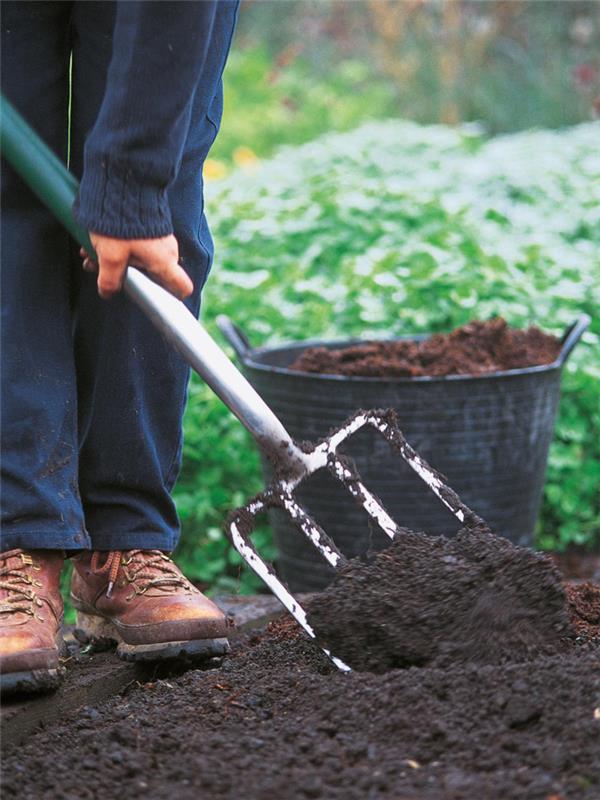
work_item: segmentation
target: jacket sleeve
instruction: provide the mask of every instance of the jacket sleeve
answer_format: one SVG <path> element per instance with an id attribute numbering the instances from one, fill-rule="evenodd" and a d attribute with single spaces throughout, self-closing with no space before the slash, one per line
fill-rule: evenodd
<path id="1" fill-rule="evenodd" d="M 113 50 L 104 97 L 97 120 L 85 144 L 83 177 L 74 209 L 76 220 L 91 231 L 118 238 L 152 238 L 170 234 L 173 230 L 166 190 L 177 174 L 189 125 L 193 95 L 205 63 L 218 1 L 170 2 L 128 1 L 118 3 L 113 40 Z"/>

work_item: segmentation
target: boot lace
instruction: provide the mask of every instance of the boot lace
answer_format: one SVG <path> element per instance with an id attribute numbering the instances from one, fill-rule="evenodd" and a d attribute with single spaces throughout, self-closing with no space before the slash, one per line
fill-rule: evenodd
<path id="1" fill-rule="evenodd" d="M 143 551 L 138 549 L 130 551 L 112 551 L 107 554 L 104 564 L 100 565 L 100 560 L 105 553 L 96 550 L 92 555 L 90 566 L 92 573 L 99 575 L 108 573 L 108 584 L 106 596 L 110 598 L 121 567 L 126 581 L 134 586 L 134 596 L 145 593 L 149 588 L 163 588 L 172 587 L 187 588 L 187 582 L 170 558 L 158 550 Z"/>
<path id="2" fill-rule="evenodd" d="M 12 614 L 21 612 L 31 616 L 35 616 L 35 606 L 42 607 L 43 603 L 37 596 L 33 587 L 41 587 L 42 583 L 29 574 L 29 569 L 40 570 L 40 565 L 34 562 L 32 556 L 22 551 L 18 551 L 10 553 L 10 559 L 3 554 L 0 558 L 0 591 L 5 595 L 0 600 L 0 614 Z M 20 563 L 14 563 L 13 558 L 21 558 Z"/>

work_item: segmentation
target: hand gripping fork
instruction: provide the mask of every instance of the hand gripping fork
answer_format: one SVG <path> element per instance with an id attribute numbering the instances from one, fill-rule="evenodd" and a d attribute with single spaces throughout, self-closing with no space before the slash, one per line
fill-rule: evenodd
<path id="1" fill-rule="evenodd" d="M 138 270 L 130 267 L 125 278 L 124 291 L 146 314 L 194 370 L 200 375 L 254 437 L 258 445 L 275 464 L 276 476 L 266 489 L 228 517 L 228 532 L 233 544 L 244 560 L 265 583 L 311 637 L 316 638 L 303 607 L 289 592 L 266 562 L 262 560 L 249 538 L 257 516 L 269 508 L 277 506 L 290 515 L 300 532 L 308 538 L 332 567 L 339 569 L 346 561 L 333 542 L 295 500 L 294 492 L 300 481 L 325 467 L 346 487 L 355 500 L 392 540 L 400 530 L 378 500 L 363 484 L 351 463 L 337 452 L 338 447 L 349 437 L 368 424 L 379 431 L 396 451 L 428 485 L 461 522 L 468 525 L 476 524 L 479 519 L 408 444 L 399 429 L 393 412 L 370 411 L 357 413 L 342 427 L 311 449 L 300 448 L 292 439 L 280 421 L 203 327 L 182 303 Z M 2 97 L 1 113 L 2 129 L 2 153 L 32 189 L 91 255 L 93 250 L 86 231 L 80 228 L 72 217 L 71 207 L 78 187 L 75 179 L 21 118 L 11 105 Z M 338 668 L 346 672 L 351 668 L 323 647 Z"/>

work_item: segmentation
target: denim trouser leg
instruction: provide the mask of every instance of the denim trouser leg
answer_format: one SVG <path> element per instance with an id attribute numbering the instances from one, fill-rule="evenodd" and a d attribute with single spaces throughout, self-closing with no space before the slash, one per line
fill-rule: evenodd
<path id="1" fill-rule="evenodd" d="M 78 423 L 72 435 L 79 445 L 78 484 L 91 544 L 95 549 L 174 548 L 180 528 L 170 492 L 180 468 L 183 414 L 189 370 L 137 308 L 122 295 L 106 303 L 97 297 L 94 277 L 83 273 L 73 247 L 66 279 L 71 289 L 68 310 L 72 325 L 71 364 L 76 365 L 69 385 L 77 387 Z M 174 224 L 184 265 L 194 280 L 195 294 L 187 303 L 197 313 L 202 289 L 212 261 L 212 243 L 203 213 L 201 170 L 203 161 L 215 136 L 221 109 L 221 74 L 229 46 L 237 3 L 220 3 L 219 22 L 214 28 L 209 64 L 193 100 L 192 121 L 181 168 L 170 195 Z M 71 169 L 80 174 L 84 139 L 99 109 L 110 55 L 114 7 L 106 3 L 74 3 L 72 19 L 73 59 Z M 35 541 L 29 539 L 27 547 L 74 546 L 65 539 L 48 544 L 42 535 Z M 24 546 L 17 535 L 11 546 Z M 46 398 L 38 398 L 42 408 Z"/>
<path id="2" fill-rule="evenodd" d="M 76 429 L 77 404 L 75 370 L 71 334 L 69 265 L 70 246 L 67 234 L 3 160 L 2 165 L 2 231 L 1 235 L 2 371 L 2 551 L 15 547 L 79 548 L 89 546 L 78 490 L 78 447 Z M 59 156 L 66 157 L 67 140 L 70 3 L 2 3 L 2 90 Z"/>

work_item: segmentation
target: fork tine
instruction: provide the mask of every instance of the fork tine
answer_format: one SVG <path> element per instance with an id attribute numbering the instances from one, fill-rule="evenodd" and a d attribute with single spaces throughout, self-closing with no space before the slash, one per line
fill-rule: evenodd
<path id="1" fill-rule="evenodd" d="M 261 498 L 255 498 L 243 508 L 235 511 L 228 518 L 227 526 L 230 538 L 235 548 L 244 560 L 267 585 L 302 626 L 306 626 L 306 616 L 300 605 L 282 584 L 271 566 L 261 558 L 250 538 L 251 533 L 254 527 L 257 515 L 267 510 L 267 505 Z"/>
<path id="2" fill-rule="evenodd" d="M 382 530 L 393 540 L 398 531 L 398 526 L 385 509 L 378 498 L 367 489 L 354 471 L 339 457 L 329 457 L 328 467 L 335 477 L 339 479 L 365 510 L 377 523 Z"/>
<path id="3" fill-rule="evenodd" d="M 339 568 L 345 564 L 346 560 L 333 541 L 324 531 L 304 510 L 296 501 L 291 492 L 281 492 L 279 497 L 272 497 L 272 504 L 284 508 L 297 526 L 319 551 L 332 567 Z"/>
<path id="4" fill-rule="evenodd" d="M 244 508 L 233 512 L 228 521 L 228 527 L 230 538 L 234 546 L 243 559 L 271 590 L 283 605 L 312 639 L 316 639 L 315 631 L 308 622 L 305 609 L 287 589 L 279 579 L 270 565 L 262 559 L 256 550 L 250 538 L 250 534 L 257 515 L 265 511 L 269 504 L 259 498 L 255 498 Z M 321 647 L 323 651 L 340 671 L 348 672 L 352 669 L 340 659 L 333 655 L 328 649 Z M 306 514 L 303 516 L 310 520 Z"/>
<path id="5" fill-rule="evenodd" d="M 383 412 L 373 411 L 365 413 L 365 421 L 379 431 L 389 442 L 392 447 L 409 465 L 421 478 L 441 501 L 457 518 L 461 522 L 471 527 L 486 524 L 484 520 L 463 503 L 460 498 L 445 482 L 442 475 L 430 466 L 408 443 L 398 425 L 396 415 L 393 410 Z"/>

